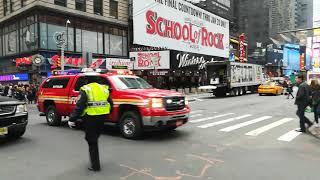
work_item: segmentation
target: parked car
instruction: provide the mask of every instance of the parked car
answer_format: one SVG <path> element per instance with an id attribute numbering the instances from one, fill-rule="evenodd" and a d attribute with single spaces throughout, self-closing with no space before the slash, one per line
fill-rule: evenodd
<path id="1" fill-rule="evenodd" d="M 25 102 L 18 101 L 18 100 L 6 97 L 0 97 L 0 136 L 3 136 L 9 138 L 17 138 L 21 137 L 25 133 L 28 122 L 28 114 Z"/>

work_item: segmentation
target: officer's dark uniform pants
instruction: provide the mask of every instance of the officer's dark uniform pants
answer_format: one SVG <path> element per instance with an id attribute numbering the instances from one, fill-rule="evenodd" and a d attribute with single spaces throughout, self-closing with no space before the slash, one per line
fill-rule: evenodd
<path id="1" fill-rule="evenodd" d="M 98 116 L 89 116 L 87 115 L 83 118 L 84 120 L 85 138 L 88 143 L 89 148 L 89 152 L 91 164 L 91 167 L 95 170 L 100 170 L 99 147 L 98 149 L 98 139 L 103 130 L 103 126 L 106 119 L 106 115 Z"/>

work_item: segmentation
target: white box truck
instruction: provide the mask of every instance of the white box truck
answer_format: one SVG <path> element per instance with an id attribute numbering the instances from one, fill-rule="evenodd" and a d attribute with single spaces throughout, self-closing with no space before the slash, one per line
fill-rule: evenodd
<path id="1" fill-rule="evenodd" d="M 259 85 L 261 85 L 264 81 L 264 76 L 262 70 L 262 66 L 260 65 L 245 63 L 234 62 L 228 61 L 215 61 L 206 64 L 207 80 L 207 85 L 199 87 L 199 89 L 203 89 L 212 90 L 213 94 L 218 97 L 222 97 L 228 94 L 232 96 L 239 96 L 245 94 L 249 91 L 252 93 L 256 92 Z"/>

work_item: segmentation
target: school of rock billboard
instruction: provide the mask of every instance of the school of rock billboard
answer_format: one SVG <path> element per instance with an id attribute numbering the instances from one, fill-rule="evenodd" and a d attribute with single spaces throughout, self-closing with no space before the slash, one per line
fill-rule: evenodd
<path id="1" fill-rule="evenodd" d="M 142 51 L 138 52 L 130 52 L 130 58 L 134 58 L 134 61 L 132 69 L 137 70 L 144 70 L 163 69 L 170 69 L 170 52 L 168 51 Z"/>
<path id="2" fill-rule="evenodd" d="M 206 11 L 191 4 L 185 1 L 179 0 L 133 0 L 133 14 L 134 44 L 138 44 L 147 46 L 158 47 L 193 53 L 208 55 L 227 58 L 229 57 L 229 21 Z"/>

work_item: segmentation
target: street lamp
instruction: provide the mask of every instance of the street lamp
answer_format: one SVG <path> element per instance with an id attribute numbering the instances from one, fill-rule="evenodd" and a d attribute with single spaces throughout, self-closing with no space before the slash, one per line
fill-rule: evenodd
<path id="1" fill-rule="evenodd" d="M 64 27 L 66 27 L 64 32 L 62 34 L 62 38 L 63 36 L 62 40 L 63 42 L 61 48 L 61 71 L 64 72 L 64 67 L 65 63 L 64 58 L 64 53 L 66 42 L 66 40 L 64 35 L 65 33 L 68 38 L 68 24 L 72 24 L 71 23 L 69 19 L 66 21 L 66 26 Z"/>

